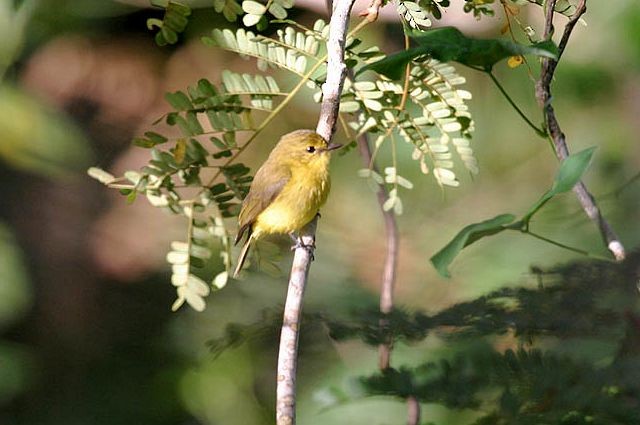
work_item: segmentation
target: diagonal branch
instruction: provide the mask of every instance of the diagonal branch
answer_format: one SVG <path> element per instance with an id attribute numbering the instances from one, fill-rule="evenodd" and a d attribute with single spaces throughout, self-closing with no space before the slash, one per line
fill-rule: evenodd
<path id="1" fill-rule="evenodd" d="M 543 58 L 541 62 L 541 70 L 540 79 L 536 84 L 536 97 L 544 115 L 544 121 L 554 145 L 556 155 L 561 161 L 570 155 L 566 142 L 565 136 L 555 115 L 555 111 L 551 103 L 552 97 L 550 88 L 558 62 L 566 47 L 575 25 L 586 11 L 586 0 L 580 0 L 575 12 L 570 18 L 564 29 L 559 45 L 559 51 L 558 60 Z M 603 216 L 595 200 L 582 181 L 576 184 L 573 190 L 586 214 L 598 227 L 605 243 L 610 251 L 619 262 L 625 258 L 625 249 L 612 227 Z M 553 25 L 554 11 L 557 0 L 548 0 L 545 21 L 544 38 L 549 40 L 552 36 L 554 29 Z"/>
<path id="2" fill-rule="evenodd" d="M 303 297 L 312 256 L 312 249 L 302 247 L 295 250 L 284 313 L 279 350 L 277 377 L 276 425 L 292 425 L 296 424 L 295 411 L 296 394 L 295 390 L 298 349 L 298 340 Z M 346 66 L 344 62 L 344 53 L 347 30 L 351 8 L 355 0 L 335 0 L 327 45 L 328 57 L 326 82 L 322 86 L 323 97 L 318 124 L 316 130 L 329 143 L 335 132 L 339 109 L 339 102 L 346 73 Z M 300 233 L 301 246 L 314 247 L 317 217 Z"/>

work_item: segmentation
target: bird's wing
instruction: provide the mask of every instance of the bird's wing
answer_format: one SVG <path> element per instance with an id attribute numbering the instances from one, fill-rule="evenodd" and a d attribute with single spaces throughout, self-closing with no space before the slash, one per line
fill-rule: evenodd
<path id="1" fill-rule="evenodd" d="M 241 210 L 239 214 L 239 229 L 234 243 L 237 244 L 244 234 L 251 226 L 254 222 L 259 214 L 267 208 L 280 193 L 291 177 L 289 169 L 281 166 L 274 166 L 267 161 L 258 171 L 255 176 L 249 192 L 243 202 Z"/>

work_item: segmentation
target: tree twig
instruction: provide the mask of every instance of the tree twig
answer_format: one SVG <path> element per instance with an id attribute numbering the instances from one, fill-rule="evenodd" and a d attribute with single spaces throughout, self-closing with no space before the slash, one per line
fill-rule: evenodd
<path id="1" fill-rule="evenodd" d="M 396 275 L 399 244 L 399 236 L 395 216 L 392 210 L 385 211 L 383 207 L 388 198 L 388 193 L 383 184 L 378 185 L 377 197 L 384 220 L 386 235 L 386 254 L 382 278 L 380 294 L 380 312 L 386 315 L 392 311 L 394 304 L 394 297 L 393 299 Z M 369 167 L 372 163 L 372 154 L 367 135 L 363 134 L 357 138 L 357 144 L 365 167 Z M 382 371 L 390 366 L 391 345 L 391 341 L 387 341 L 379 346 L 379 367 Z M 384 320 L 379 326 L 386 327 L 387 323 Z M 377 172 L 374 164 L 371 169 Z"/>
<path id="2" fill-rule="evenodd" d="M 394 292 L 397 268 L 399 245 L 399 234 L 396 219 L 392 210 L 385 211 L 384 205 L 389 196 L 384 184 L 379 184 L 376 195 L 385 224 L 386 242 L 386 253 L 381 283 L 379 308 L 381 313 L 388 314 L 392 312 L 394 305 Z M 367 134 L 366 133 L 357 137 L 358 148 L 365 167 L 377 172 Z M 420 403 L 413 395 L 407 398 L 407 424 L 416 425 L 420 422 Z M 392 348 L 392 340 L 387 340 L 379 345 L 379 351 L 378 364 L 381 371 L 389 368 L 390 364 Z M 398 110 L 403 111 L 406 103 L 410 74 L 410 64 L 406 65 L 403 96 Z M 378 11 L 382 3 L 374 0 L 368 10 L 368 17 L 372 22 L 378 15 Z M 378 325 L 382 328 L 388 327 L 388 320 L 382 319 Z M 409 38 L 405 33 L 405 49 L 409 49 Z"/>
<path id="3" fill-rule="evenodd" d="M 526 115 L 518 106 L 515 102 L 507 92 L 499 81 L 495 76 L 492 71 L 485 71 L 489 76 L 494 84 L 499 90 L 503 96 L 526 123 L 540 136 L 544 138 L 548 136 L 545 131 L 537 127 Z"/>
<path id="4" fill-rule="evenodd" d="M 407 399 L 407 406 L 408 412 L 407 425 L 419 425 L 421 416 L 421 411 L 419 402 L 415 396 L 409 396 Z"/>
<path id="5" fill-rule="evenodd" d="M 543 112 L 545 125 L 553 143 L 556 155 L 562 161 L 569 156 L 569 152 L 564 135 L 557 119 L 551 102 L 552 98 L 550 86 L 559 60 L 544 58 L 541 61 L 541 69 L 540 78 L 536 85 L 536 97 Z M 609 250 L 618 261 L 622 261 L 625 257 L 625 249 L 611 226 L 603 216 L 595 200 L 582 181 L 579 181 L 573 189 L 583 209 L 589 218 L 596 223 L 603 239 Z M 586 0 L 580 0 L 574 13 L 566 24 L 558 47 L 559 51 L 558 59 L 563 54 L 575 25 L 586 11 Z M 552 36 L 554 29 L 553 25 L 554 11 L 557 0 L 549 0 L 547 4 L 544 33 L 544 38 L 549 40 Z"/>
<path id="6" fill-rule="evenodd" d="M 296 395 L 295 391 L 298 350 L 298 342 L 302 302 L 312 256 L 312 248 L 296 248 L 292 266 L 284 312 L 279 351 L 277 378 L 276 425 L 294 425 L 296 421 L 295 413 Z M 327 43 L 328 58 L 326 83 L 322 86 L 323 100 L 316 132 L 329 142 L 335 132 L 339 109 L 339 102 L 346 73 L 346 66 L 344 62 L 345 43 L 350 13 L 354 0 L 336 0 L 333 5 L 329 36 Z M 300 233 L 301 246 L 314 247 L 317 217 Z"/>

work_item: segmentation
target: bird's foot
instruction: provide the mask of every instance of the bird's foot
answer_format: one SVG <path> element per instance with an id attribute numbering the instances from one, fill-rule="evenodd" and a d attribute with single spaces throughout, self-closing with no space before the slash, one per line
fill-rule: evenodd
<path id="1" fill-rule="evenodd" d="M 292 235 L 291 236 L 294 241 L 294 245 L 292 245 L 291 250 L 294 251 L 299 248 L 303 248 L 304 249 L 310 254 L 311 260 L 311 261 L 315 261 L 314 251 L 316 247 L 315 244 L 315 240 L 313 240 L 311 244 L 305 244 L 302 240 L 301 238 L 297 238 Z"/>

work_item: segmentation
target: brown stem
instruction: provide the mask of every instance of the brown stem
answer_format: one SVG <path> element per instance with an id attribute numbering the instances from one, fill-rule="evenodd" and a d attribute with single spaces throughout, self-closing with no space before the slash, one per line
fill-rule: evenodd
<path id="1" fill-rule="evenodd" d="M 411 67 L 411 61 L 406 65 L 405 72 L 405 76 L 403 89 L 402 96 L 398 109 L 401 113 L 404 110 L 408 96 L 410 79 Z M 404 45 L 406 51 L 410 48 L 410 41 L 408 35 L 404 31 Z"/>
<path id="2" fill-rule="evenodd" d="M 303 298 L 312 257 L 317 221 L 317 216 L 300 234 L 301 246 L 295 250 L 284 311 L 279 351 L 277 376 L 276 403 L 276 425 L 295 425 L 296 383 L 299 332 Z M 338 118 L 340 95 L 342 91 L 346 70 L 344 59 L 345 44 L 350 13 L 354 0 L 336 0 L 333 5 L 333 12 L 330 23 L 330 30 L 327 45 L 328 57 L 326 82 L 322 86 L 323 99 L 316 131 L 328 142 L 332 140 Z"/>
<path id="3" fill-rule="evenodd" d="M 540 78 L 536 85 L 536 97 L 543 112 L 545 125 L 554 145 L 556 156 L 562 161 L 570 155 L 565 136 L 556 117 L 554 108 L 551 103 L 552 98 L 550 87 L 559 61 L 544 57 L 541 61 L 541 69 Z M 576 184 L 573 190 L 586 214 L 597 226 L 606 245 L 617 261 L 622 261 L 625 257 L 625 249 L 612 227 L 603 216 L 595 200 L 582 181 Z M 558 59 L 563 54 L 575 25 L 586 11 L 586 0 L 581 0 L 578 4 L 575 12 L 570 18 L 564 29 L 560 42 L 558 46 L 559 50 Z M 554 29 L 553 25 L 554 11 L 557 0 L 549 0 L 546 11 L 544 34 L 544 39 L 551 39 Z"/>
<path id="4" fill-rule="evenodd" d="M 408 416 L 407 423 L 409 425 L 417 425 L 420 423 L 421 411 L 419 401 L 413 396 L 408 396 L 407 401 Z"/>
<path id="5" fill-rule="evenodd" d="M 394 305 L 394 292 L 397 269 L 399 246 L 399 234 L 395 216 L 392 210 L 384 211 L 384 205 L 389 196 L 384 184 L 379 184 L 376 195 L 385 224 L 386 242 L 386 253 L 382 277 L 380 296 L 380 313 L 387 314 L 392 312 Z M 373 162 L 373 156 L 367 134 L 362 134 L 357 139 L 358 148 L 365 167 L 370 168 L 377 173 L 377 168 Z M 418 425 L 420 420 L 420 404 L 416 397 L 410 395 L 407 399 L 407 425 Z M 388 339 L 379 345 L 379 369 L 383 371 L 390 367 L 392 340 Z M 403 95 L 399 109 L 402 113 L 406 104 L 410 74 L 410 65 L 406 65 Z M 377 10 L 372 14 L 371 9 L 379 9 L 381 2 L 373 0 L 369 15 L 378 16 Z M 379 325 L 383 329 L 388 327 L 388 320 L 382 318 Z M 409 37 L 405 34 L 405 49 L 409 49 Z"/>
<path id="6" fill-rule="evenodd" d="M 386 211 L 382 208 L 388 197 L 388 193 L 383 184 L 380 184 L 377 192 L 377 197 L 381 212 L 383 216 L 385 224 L 387 249 L 382 277 L 380 296 L 380 312 L 386 315 L 392 311 L 394 304 L 393 296 L 396 276 L 399 242 L 398 230 L 394 213 L 390 210 Z M 363 134 L 357 138 L 357 144 L 365 167 L 369 167 L 372 162 L 372 154 L 367 135 Z M 387 369 L 390 365 L 390 357 L 392 345 L 390 340 L 379 346 L 379 366 L 381 370 Z M 385 328 L 387 324 L 385 320 L 380 325 Z M 372 166 L 372 169 L 377 172 L 376 166 Z"/>

